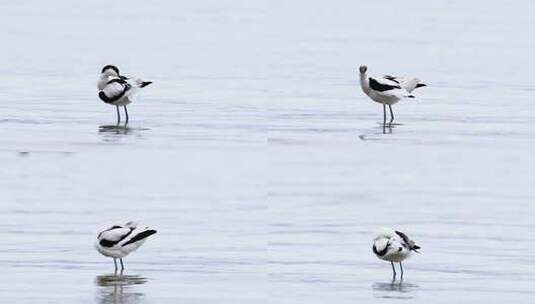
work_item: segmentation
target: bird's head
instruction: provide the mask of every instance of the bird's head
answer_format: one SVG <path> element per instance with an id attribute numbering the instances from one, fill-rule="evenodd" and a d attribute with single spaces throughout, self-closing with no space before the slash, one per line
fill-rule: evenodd
<path id="1" fill-rule="evenodd" d="M 367 69 L 367 66 L 363 65 L 359 67 L 359 70 L 361 74 L 366 73 Z"/>
<path id="2" fill-rule="evenodd" d="M 107 65 L 102 68 L 101 74 L 107 76 L 113 76 L 118 77 L 120 76 L 119 71 L 119 70 L 116 66 L 112 65 Z"/>

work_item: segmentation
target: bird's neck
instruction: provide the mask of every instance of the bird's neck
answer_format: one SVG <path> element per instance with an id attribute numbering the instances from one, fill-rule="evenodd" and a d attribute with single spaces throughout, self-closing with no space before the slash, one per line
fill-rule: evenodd
<path id="1" fill-rule="evenodd" d="M 368 82 L 366 73 L 360 73 L 360 83 L 361 87 L 364 92 L 364 93 L 368 94 L 369 92 L 369 84 Z"/>

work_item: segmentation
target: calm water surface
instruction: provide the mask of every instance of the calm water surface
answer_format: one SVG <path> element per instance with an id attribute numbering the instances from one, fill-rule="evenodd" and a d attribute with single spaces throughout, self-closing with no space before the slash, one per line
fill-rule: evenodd
<path id="1" fill-rule="evenodd" d="M 530 62 L 535 42 L 525 36 L 535 25 L 532 2 L 520 1 L 515 6 L 478 1 L 357 3 L 353 1 L 198 1 L 194 3 L 131 1 L 127 4 L 104 1 L 81 3 L 36 0 L 0 3 L 0 38 L 10 43 L 0 50 L 0 193 L 0 294 L 6 303 L 378 303 L 409 300 L 413 303 L 531 303 L 535 276 L 533 161 L 535 104 Z M 357 65 L 368 64 L 371 73 L 413 74 L 430 85 L 417 93 L 418 99 L 395 105 L 396 125 L 383 129 L 381 107 L 363 96 L 357 82 Z M 108 128 L 115 120 L 115 110 L 97 99 L 94 88 L 100 67 L 109 63 L 117 64 L 125 75 L 137 74 L 155 82 L 128 108 L 132 119 L 128 128 Z M 127 269 L 123 277 L 112 276 L 113 263 L 92 249 L 96 233 L 101 227 L 134 219 L 155 227 L 159 233 L 125 260 Z M 421 253 L 405 263 L 405 279 L 402 283 L 390 281 L 390 265 L 375 258 L 370 249 L 374 231 L 384 225 L 408 232 L 422 247 Z"/>

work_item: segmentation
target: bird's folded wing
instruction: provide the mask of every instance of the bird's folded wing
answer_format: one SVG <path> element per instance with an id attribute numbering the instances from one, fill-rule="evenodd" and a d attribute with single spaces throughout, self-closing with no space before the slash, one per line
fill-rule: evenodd
<path id="1" fill-rule="evenodd" d="M 122 243 L 121 246 L 127 246 L 127 245 L 135 243 L 144 239 L 156 233 L 156 230 L 144 228 L 145 229 L 137 229 L 127 238 L 125 238 L 125 242 Z"/>
<path id="2" fill-rule="evenodd" d="M 416 88 L 420 86 L 426 86 L 420 84 L 420 79 L 415 77 L 400 77 L 389 75 L 384 75 L 383 77 L 384 79 L 389 80 L 396 83 L 402 88 L 406 90 L 406 91 L 410 93 Z"/>
<path id="3" fill-rule="evenodd" d="M 379 252 L 384 250 L 388 247 L 389 243 L 389 239 L 387 238 L 379 238 L 374 241 L 373 246 L 377 249 L 375 250 L 379 251 Z"/>
<path id="4" fill-rule="evenodd" d="M 370 88 L 377 92 L 384 92 L 398 89 L 402 89 L 401 88 L 398 83 L 394 82 L 394 81 L 383 78 L 375 78 L 369 77 L 369 82 Z"/>
<path id="5" fill-rule="evenodd" d="M 109 99 L 113 100 L 119 98 L 124 95 L 127 89 L 127 88 L 126 84 L 118 82 L 109 82 L 104 88 L 102 91 Z"/>
<path id="6" fill-rule="evenodd" d="M 410 240 L 408 236 L 404 233 L 396 230 L 395 232 L 401 239 L 404 244 L 409 245 L 410 245 Z"/>
<path id="7" fill-rule="evenodd" d="M 402 251 L 404 247 L 402 242 L 401 239 L 397 238 L 391 238 L 390 241 L 390 245 L 387 254 L 388 255 L 399 252 L 401 247 L 401 249 Z"/>
<path id="8" fill-rule="evenodd" d="M 398 84 L 403 81 L 402 77 L 398 77 L 390 75 L 385 75 L 383 76 L 382 77 L 382 78 L 396 83 Z"/>
<path id="9" fill-rule="evenodd" d="M 101 240 L 105 240 L 115 242 L 119 241 L 125 238 L 130 234 L 132 230 L 128 228 L 124 227 L 119 227 L 121 228 L 118 228 L 106 230 L 100 233 L 98 239 Z"/>

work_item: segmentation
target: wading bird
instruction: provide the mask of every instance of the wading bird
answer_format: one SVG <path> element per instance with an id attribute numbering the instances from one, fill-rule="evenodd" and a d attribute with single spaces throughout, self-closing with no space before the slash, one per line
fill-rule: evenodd
<path id="1" fill-rule="evenodd" d="M 403 269 L 402 262 L 410 256 L 413 251 L 418 253 L 418 251 L 421 247 L 417 245 L 403 232 L 386 229 L 383 229 L 376 237 L 374 240 L 372 249 L 375 255 L 380 259 L 391 262 L 394 280 L 396 276 L 396 272 L 394 262 L 399 263 L 401 275 L 401 279 L 403 279 Z"/>
<path id="2" fill-rule="evenodd" d="M 392 105 L 404 98 L 416 98 L 411 93 L 417 88 L 426 86 L 426 84 L 421 83 L 418 78 L 410 77 L 397 77 L 389 75 L 378 77 L 371 77 L 367 75 L 367 66 L 362 65 L 359 69 L 360 77 L 360 84 L 364 93 L 374 101 L 383 105 L 383 123 L 386 124 L 386 106 L 388 105 L 391 117 L 390 122 L 391 124 L 395 118 L 392 110 Z"/>
<path id="3" fill-rule="evenodd" d="M 120 124 L 120 114 L 119 107 L 123 105 L 126 117 L 126 124 L 128 124 L 129 118 L 128 112 L 126 106 L 132 102 L 131 97 L 142 88 L 152 83 L 149 81 L 144 81 L 140 78 L 133 80 L 127 77 L 120 75 L 119 70 L 116 66 L 111 65 L 107 65 L 103 67 L 97 83 L 97 87 L 99 91 L 99 98 L 105 103 L 116 106 L 117 114 L 117 124 Z"/>
<path id="4" fill-rule="evenodd" d="M 117 271 L 117 259 L 119 259 L 121 266 L 121 274 L 124 269 L 123 258 L 132 252 L 136 250 L 146 241 L 148 237 L 156 233 L 157 231 L 147 227 L 141 228 L 134 222 L 129 222 L 122 226 L 115 225 L 99 233 L 96 240 L 95 245 L 98 252 L 107 257 L 113 258 L 115 267 L 115 274 Z"/>

